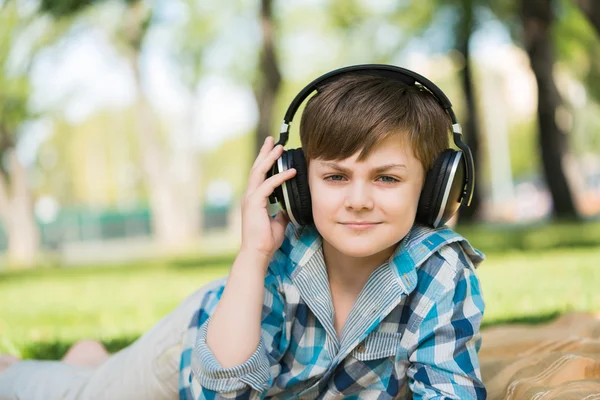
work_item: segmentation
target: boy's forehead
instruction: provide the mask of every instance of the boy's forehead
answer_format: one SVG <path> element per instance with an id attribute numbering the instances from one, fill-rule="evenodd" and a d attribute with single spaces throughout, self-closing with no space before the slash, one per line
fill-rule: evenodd
<path id="1" fill-rule="evenodd" d="M 317 158 L 309 161 L 312 165 L 313 161 L 322 166 L 328 166 L 332 164 L 403 164 L 407 165 L 418 161 L 415 156 L 414 152 L 408 140 L 399 135 L 393 135 L 384 139 L 371 149 L 364 159 L 358 160 L 363 150 L 363 147 L 349 157 L 344 159 L 334 159 L 328 160 Z"/>

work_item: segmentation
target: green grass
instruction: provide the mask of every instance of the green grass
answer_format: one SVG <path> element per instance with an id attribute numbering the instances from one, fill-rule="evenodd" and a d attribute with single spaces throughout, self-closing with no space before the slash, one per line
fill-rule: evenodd
<path id="1" fill-rule="evenodd" d="M 210 265 L 183 265 L 179 264 L 163 265 L 68 269 L 33 271 L 0 274 L 0 353 L 7 352 L 27 357 L 53 358 L 52 354 L 61 354 L 67 345 L 81 338 L 96 338 L 110 345 L 113 350 L 123 347 L 149 328 L 195 290 L 208 282 L 226 274 L 230 261 L 227 257 L 227 264 L 215 262 Z"/>
<path id="2" fill-rule="evenodd" d="M 185 259 L 112 267 L 45 269 L 29 271 L 0 273 L 0 351 L 31 358 L 59 358 L 73 342 L 81 338 L 94 338 L 103 341 L 112 352 L 129 344 L 175 307 L 181 300 L 203 285 L 227 273 L 233 254 L 209 259 Z M 486 303 L 484 326 L 510 322 L 540 323 L 570 311 L 600 312 L 600 247 L 593 247 L 588 235 L 578 234 L 570 225 L 538 231 L 513 232 L 513 236 L 528 238 L 527 251 L 519 251 L 506 236 L 512 234 L 486 230 L 472 230 L 466 234 L 475 246 L 487 250 L 487 259 L 478 270 Z M 574 234 L 581 241 L 577 242 L 572 237 L 564 240 L 578 247 L 549 249 L 548 243 L 555 243 L 557 237 L 568 234 Z M 586 230 L 596 236 L 597 224 Z M 500 237 L 498 245 L 502 252 L 493 246 L 495 237 Z"/>
<path id="3" fill-rule="evenodd" d="M 486 305 L 484 320 L 486 326 L 506 322 L 539 322 L 570 311 L 600 312 L 600 248 L 583 248 L 581 249 L 564 249 L 541 252 L 509 253 L 505 255 L 491 254 L 478 270 Z"/>

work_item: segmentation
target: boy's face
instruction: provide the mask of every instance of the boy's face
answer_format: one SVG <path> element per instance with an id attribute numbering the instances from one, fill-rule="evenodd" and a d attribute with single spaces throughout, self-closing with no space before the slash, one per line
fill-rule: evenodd
<path id="1" fill-rule="evenodd" d="M 340 161 L 325 161 L 318 159 L 310 160 L 308 175 L 314 221 L 316 227 L 325 242 L 345 255 L 355 257 L 366 257 L 389 252 L 408 232 L 414 223 L 419 199 L 425 176 L 424 168 L 411 149 L 399 135 L 393 135 L 378 144 L 364 161 L 357 161 L 360 151 L 348 158 Z"/>

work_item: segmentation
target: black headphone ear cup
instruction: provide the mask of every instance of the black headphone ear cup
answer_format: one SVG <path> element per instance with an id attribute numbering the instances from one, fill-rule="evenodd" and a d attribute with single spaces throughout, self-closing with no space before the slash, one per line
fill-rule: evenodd
<path id="1" fill-rule="evenodd" d="M 271 195 L 269 195 L 269 203 L 273 204 L 278 203 L 280 208 L 287 212 L 287 205 L 285 203 L 282 186 L 281 185 L 276 187 Z M 280 157 L 266 174 L 266 179 L 281 172 L 285 169 L 285 159 L 287 158 L 286 151 L 284 151 Z"/>
<path id="2" fill-rule="evenodd" d="M 305 157 L 301 148 L 288 150 L 288 168 L 296 168 L 296 175 L 285 183 L 288 188 L 289 186 L 288 195 L 293 216 L 299 225 L 307 225 L 313 223 L 312 210 L 312 205 L 308 180 L 308 172 Z"/>
<path id="3" fill-rule="evenodd" d="M 425 182 L 420 196 L 417 214 L 417 220 L 427 225 L 437 227 L 435 222 L 439 214 L 441 204 L 443 200 L 444 194 L 452 168 L 452 164 L 458 152 L 452 149 L 446 149 L 437 157 L 431 170 L 427 173 Z"/>
<path id="4" fill-rule="evenodd" d="M 465 192 L 466 178 L 466 159 L 462 151 L 454 151 L 452 158 L 449 162 L 446 176 L 444 180 L 446 184 L 444 189 L 440 193 L 437 208 L 440 212 L 434 218 L 434 227 L 440 226 L 446 223 L 459 210 Z"/>

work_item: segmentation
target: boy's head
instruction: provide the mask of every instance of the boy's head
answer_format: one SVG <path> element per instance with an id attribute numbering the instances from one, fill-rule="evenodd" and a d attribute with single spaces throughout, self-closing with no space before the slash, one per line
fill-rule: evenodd
<path id="1" fill-rule="evenodd" d="M 379 76 L 360 74 L 342 76 L 320 89 L 318 93 L 308 101 L 300 125 L 301 144 L 308 164 L 308 180 L 310 189 L 314 222 L 325 242 L 347 255 L 362 257 L 389 250 L 407 234 L 414 222 L 420 195 L 426 174 L 439 154 L 449 147 L 450 118 L 431 93 L 419 86 L 409 86 L 399 81 Z"/>
<path id="2" fill-rule="evenodd" d="M 419 86 L 410 86 L 396 80 L 376 75 L 358 74 L 349 74 L 342 76 L 320 89 L 317 95 L 308 100 L 301 119 L 300 132 L 302 147 L 308 163 L 313 159 L 340 160 L 347 158 L 359 151 L 359 161 L 363 161 L 378 143 L 390 136 L 401 137 L 426 170 L 430 169 L 436 157 L 449 146 L 448 136 L 451 131 L 451 121 L 448 115 L 430 92 Z"/>

